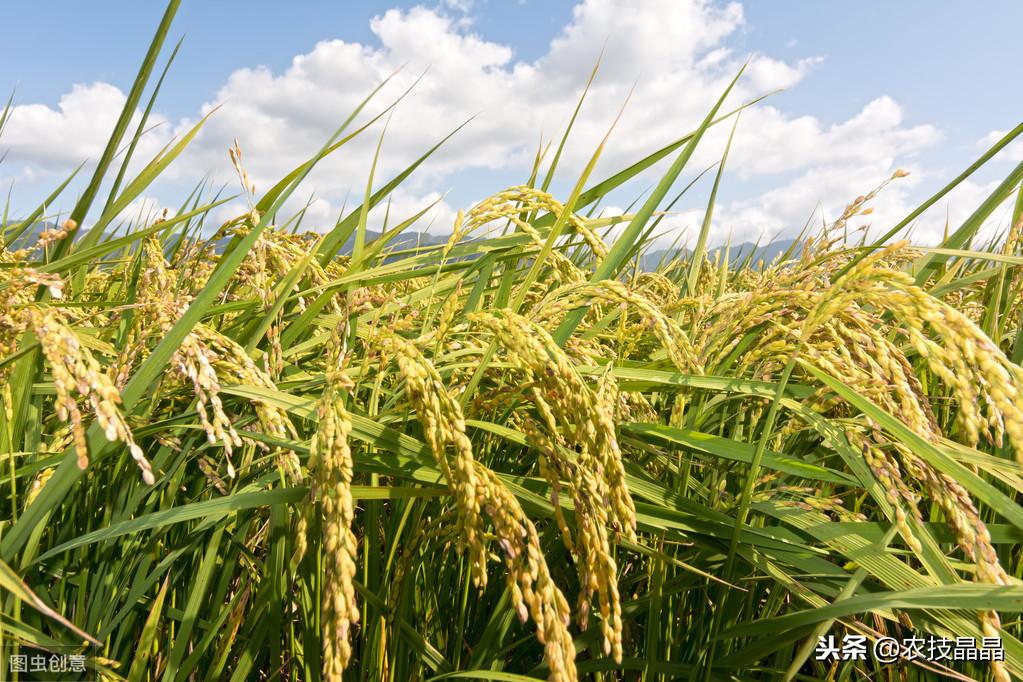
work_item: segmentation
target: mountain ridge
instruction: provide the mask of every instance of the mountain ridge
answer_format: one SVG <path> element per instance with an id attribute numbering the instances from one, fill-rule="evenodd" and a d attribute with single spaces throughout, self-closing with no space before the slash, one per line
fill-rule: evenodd
<path id="1" fill-rule="evenodd" d="M 748 258 L 755 264 L 761 259 L 766 266 L 798 244 L 795 239 L 775 239 L 763 245 L 748 241 L 728 246 L 729 259 L 733 264 L 737 264 Z M 387 246 L 388 250 L 406 250 L 421 246 L 427 247 L 445 244 L 450 237 L 450 234 L 439 235 L 423 232 L 405 232 L 394 237 Z M 689 250 L 684 249 L 660 249 L 644 252 L 640 258 L 640 268 L 645 271 L 654 271 L 666 256 L 673 253 L 683 256 L 689 255 Z M 38 222 L 11 244 L 12 247 L 24 246 L 30 243 L 44 230 L 54 228 L 55 224 L 49 221 Z M 340 254 L 350 254 L 354 248 L 355 237 L 353 233 L 340 248 Z M 712 262 L 719 258 L 726 248 L 723 244 L 708 250 L 708 257 Z M 373 230 L 366 230 L 366 243 L 370 244 L 381 236 L 381 232 Z M 225 238 L 218 241 L 214 248 L 219 254 L 229 240 Z M 17 224 L 17 220 L 8 224 Z"/>

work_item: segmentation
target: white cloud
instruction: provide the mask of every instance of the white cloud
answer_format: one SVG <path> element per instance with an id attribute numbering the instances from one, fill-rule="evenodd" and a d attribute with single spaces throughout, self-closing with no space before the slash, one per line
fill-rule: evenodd
<path id="1" fill-rule="evenodd" d="M 740 122 L 729 167 L 744 177 L 813 168 L 821 165 L 849 167 L 852 173 L 877 166 L 882 161 L 887 169 L 894 170 L 895 159 L 913 154 L 937 142 L 941 138 L 938 129 L 931 125 L 921 125 L 908 128 L 903 125 L 901 107 L 889 97 L 883 96 L 870 102 L 856 116 L 842 123 L 826 126 L 812 116 L 790 117 L 770 105 L 749 111 Z"/>
<path id="2" fill-rule="evenodd" d="M 727 225 L 730 229 L 734 242 L 781 237 L 793 237 L 805 224 L 818 229 L 824 221 L 833 223 L 852 199 L 872 190 L 892 174 L 888 164 L 883 160 L 854 169 L 841 166 L 813 168 L 788 183 L 768 191 L 752 199 L 733 202 L 716 213 L 717 234 L 723 234 Z M 940 242 L 944 235 L 957 229 L 994 190 L 999 181 L 979 182 L 967 179 L 961 183 L 928 211 L 913 221 L 897 238 L 910 238 L 914 244 L 934 245 Z M 867 216 L 859 216 L 849 221 L 849 234 L 861 227 L 867 227 L 872 238 L 879 237 L 911 213 L 919 203 L 914 191 L 922 186 L 925 178 L 936 181 L 938 174 L 924 171 L 915 165 L 909 165 L 910 176 L 893 182 L 868 203 L 874 210 Z M 1009 197 L 1006 202 L 995 210 L 974 241 L 982 244 L 1007 226 L 1013 197 Z M 856 191 L 848 192 L 849 186 L 858 187 Z M 821 196 L 828 199 L 818 203 Z"/>
<path id="3" fill-rule="evenodd" d="M 235 137 L 240 141 L 248 171 L 260 192 L 311 155 L 371 89 L 404 65 L 356 125 L 362 123 L 405 90 L 425 71 L 421 81 L 393 113 L 382 146 L 375 185 L 399 171 L 470 116 L 476 117 L 413 175 L 394 199 L 391 221 L 409 216 L 449 188 L 456 171 L 461 182 L 474 170 L 518 182 L 526 179 L 541 134 L 557 141 L 603 45 L 602 65 L 561 162 L 563 177 L 570 178 L 582 168 L 632 89 L 636 88 L 595 175 L 615 171 L 695 128 L 747 58 L 734 52 L 728 41 L 745 23 L 741 4 L 699 0 L 581 1 L 568 23 L 536 61 L 517 60 L 514 49 L 474 33 L 470 18 L 448 15 L 474 11 L 468 0 L 447 0 L 441 9 L 388 10 L 371 21 L 374 45 L 335 40 L 320 42 L 280 73 L 261 67 L 234 71 L 200 114 L 223 104 L 172 171 L 179 178 L 195 178 L 212 169 L 220 180 L 234 181 L 226 150 Z M 906 125 L 900 104 L 879 92 L 878 96 L 848 120 L 830 124 L 810 115 L 793 115 L 766 102 L 743 113 L 728 165 L 729 172 L 775 188 L 760 195 L 721 203 L 712 240 L 720 241 L 728 232 L 748 236 L 799 229 L 820 201 L 831 216 L 853 197 L 864 192 L 941 137 L 934 125 Z M 55 110 L 37 105 L 21 106 L 3 143 L 16 151 L 18 158 L 50 168 L 98 155 L 124 95 L 110 85 L 75 86 Z M 305 222 L 331 226 L 346 195 L 361 198 L 382 125 L 378 124 L 324 161 L 302 191 L 317 196 Z M 755 53 L 725 109 L 772 90 L 797 86 L 820 64 L 816 56 L 792 62 Z M 701 169 L 719 158 L 729 130 L 720 125 L 710 132 L 692 164 Z M 436 211 L 435 233 L 448 230 L 454 209 L 447 201 Z M 662 222 L 682 226 L 701 211 L 689 211 Z M 905 200 L 906 190 L 890 188 L 891 203 Z M 471 186 L 469 195 L 502 189 Z M 198 116 L 175 125 L 180 135 Z"/>
<path id="4" fill-rule="evenodd" d="M 126 100 L 125 95 L 115 86 L 106 83 L 78 84 L 60 98 L 56 109 L 40 104 L 14 105 L 8 126 L 0 139 L 0 148 L 10 151 L 6 160 L 12 164 L 24 166 L 23 171 L 29 179 L 50 172 L 68 171 L 84 160 L 96 161 L 101 156 L 107 141 Z M 148 138 L 143 138 L 145 142 L 139 151 L 144 154 L 155 149 Z M 162 119 L 154 117 L 148 125 L 159 123 Z"/>
<path id="5" fill-rule="evenodd" d="M 470 11 L 474 3 L 473 0 L 443 0 L 442 4 L 446 7 L 459 12 L 466 13 Z"/>
<path id="6" fill-rule="evenodd" d="M 996 158 L 1004 160 L 1019 162 L 1023 161 L 1023 138 L 1018 137 L 1006 147 L 1000 151 Z M 1005 136 L 1009 132 L 1005 130 L 994 130 L 978 141 L 977 146 L 985 150 L 991 147 Z"/>
<path id="7" fill-rule="evenodd" d="M 124 103 L 126 97 L 117 87 L 104 83 L 94 83 L 89 85 L 75 85 L 70 92 L 62 96 L 56 109 L 40 104 L 17 105 L 12 110 L 10 123 L 2 139 L 4 147 L 10 150 L 9 160 L 14 163 L 23 162 L 30 163 L 37 169 L 60 169 L 75 165 L 85 159 L 98 157 Z"/>

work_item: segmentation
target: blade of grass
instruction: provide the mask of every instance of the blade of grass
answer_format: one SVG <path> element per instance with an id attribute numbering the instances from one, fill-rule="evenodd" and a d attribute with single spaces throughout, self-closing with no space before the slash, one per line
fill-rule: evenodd
<path id="1" fill-rule="evenodd" d="M 690 296 L 695 296 L 697 283 L 699 277 L 706 248 L 706 244 L 712 221 L 714 206 L 727 159 L 740 118 L 741 112 L 736 114 L 735 119 L 719 164 L 698 238 L 690 258 L 690 262 L 686 280 L 687 284 L 687 291 Z"/>
<path id="2" fill-rule="evenodd" d="M 594 283 L 609 278 L 618 271 L 647 222 L 684 168 L 705 132 L 712 123 L 718 111 L 745 69 L 745 65 L 730 83 L 696 131 L 689 139 L 682 151 L 665 174 L 649 198 L 644 203 L 608 252 L 607 256 L 599 265 L 591 278 Z M 554 340 L 562 346 L 566 342 L 585 315 L 585 308 L 580 308 L 568 314 L 553 335 Z"/>

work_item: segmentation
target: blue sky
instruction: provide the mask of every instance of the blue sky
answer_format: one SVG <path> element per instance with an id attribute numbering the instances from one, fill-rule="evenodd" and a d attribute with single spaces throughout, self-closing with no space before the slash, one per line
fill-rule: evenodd
<path id="1" fill-rule="evenodd" d="M 154 150 L 213 104 L 224 103 L 177 175 L 153 188 L 151 202 L 170 205 L 206 170 L 230 182 L 225 143 L 238 136 L 258 187 L 289 170 L 288 163 L 322 140 L 387 67 L 407 62 L 408 79 L 430 67 L 423 94 L 413 93 L 385 137 L 383 170 L 397 169 L 467 116 L 479 114 L 464 136 L 412 182 L 398 204 L 409 212 L 444 194 L 434 230 L 441 231 L 454 210 L 525 178 L 529 145 L 558 136 L 604 40 L 609 45 L 592 104 L 588 104 L 560 185 L 563 193 L 633 85 L 638 89 L 601 168 L 610 172 L 690 129 L 744 58 L 752 53 L 758 75 L 744 80 L 748 97 L 781 85 L 787 89 L 744 117 L 722 195 L 716 237 L 785 233 L 799 227 L 819 204 L 831 215 L 855 195 L 864 193 L 897 167 L 908 167 L 914 175 L 880 202 L 876 220 L 896 219 L 980 154 L 980 140 L 1023 119 L 1023 94 L 1007 77 L 1019 64 L 1023 3 L 909 2 L 811 3 L 590 0 L 586 3 L 492 0 L 419 5 L 391 2 L 202 2 L 184 0 L 170 36 L 185 40 L 157 107 L 165 123 L 152 136 Z M 94 150 L 87 139 L 115 114 L 117 92 L 126 92 L 163 9 L 158 2 L 68 2 L 0 3 L 0 22 L 8 29 L 0 48 L 0 91 L 15 91 L 16 114 L 0 145 L 10 153 L 0 170 L 4 185 L 14 182 L 14 207 L 37 200 L 58 177 Z M 378 131 L 310 183 L 325 221 L 351 191 L 360 192 Z M 1021 154 L 1011 148 L 917 229 L 932 236 L 948 216 L 964 215 Z M 702 208 L 706 191 L 697 194 L 676 221 L 683 228 Z M 726 130 L 708 138 L 703 163 L 718 158 Z M 622 206 L 654 180 L 646 177 L 622 191 Z M 316 54 L 296 70 L 295 57 Z"/>

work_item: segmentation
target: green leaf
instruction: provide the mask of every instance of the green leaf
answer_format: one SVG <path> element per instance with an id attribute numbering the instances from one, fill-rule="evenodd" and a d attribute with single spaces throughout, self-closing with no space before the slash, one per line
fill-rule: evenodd
<path id="1" fill-rule="evenodd" d="M 68 217 L 79 225 L 82 225 L 94 200 L 106 173 L 114 158 L 148 81 L 181 1 L 169 0 L 167 7 L 142 63 L 111 135 L 89 183 Z M 60 242 L 54 252 L 54 258 L 63 257 L 70 245 L 70 239 L 65 239 Z M 128 163 L 129 159 L 127 155 L 123 163 Z M 90 239 L 87 234 L 82 240 Z M 97 237 L 91 241 L 96 242 Z"/>
<path id="2" fill-rule="evenodd" d="M 241 510 L 297 502 L 308 495 L 308 488 L 289 488 L 264 491 L 239 493 L 207 501 L 177 506 L 166 510 L 144 515 L 78 536 L 47 551 L 37 558 L 36 562 L 42 562 L 65 551 L 131 534 L 153 529 L 158 529 L 175 524 L 198 519 L 218 519 Z"/>
<path id="3" fill-rule="evenodd" d="M 7 593 L 27 604 L 47 617 L 53 619 L 79 636 L 98 646 L 102 645 L 99 641 L 76 626 L 63 616 L 51 608 L 26 585 L 6 562 L 0 561 L 0 587 Z"/>
<path id="4" fill-rule="evenodd" d="M 141 682 L 149 669 L 149 664 L 151 660 L 162 613 L 164 602 L 169 584 L 169 580 L 165 580 L 151 608 L 136 649 L 136 653 L 127 677 L 127 682 Z"/>
<path id="5" fill-rule="evenodd" d="M 687 291 L 690 296 L 695 296 L 697 292 L 696 287 L 706 250 L 706 243 L 711 225 L 715 201 L 728 156 L 739 120 L 740 114 L 737 113 L 726 146 L 719 164 L 710 196 L 696 244 L 690 258 L 689 270 L 687 276 Z"/>
<path id="6" fill-rule="evenodd" d="M 753 445 L 696 431 L 649 423 L 627 423 L 622 425 L 622 431 L 656 441 L 672 443 L 727 460 L 748 463 L 752 462 L 755 448 Z M 843 473 L 770 451 L 766 451 L 761 463 L 763 467 L 808 479 L 848 485 L 856 483 L 855 479 Z"/>

